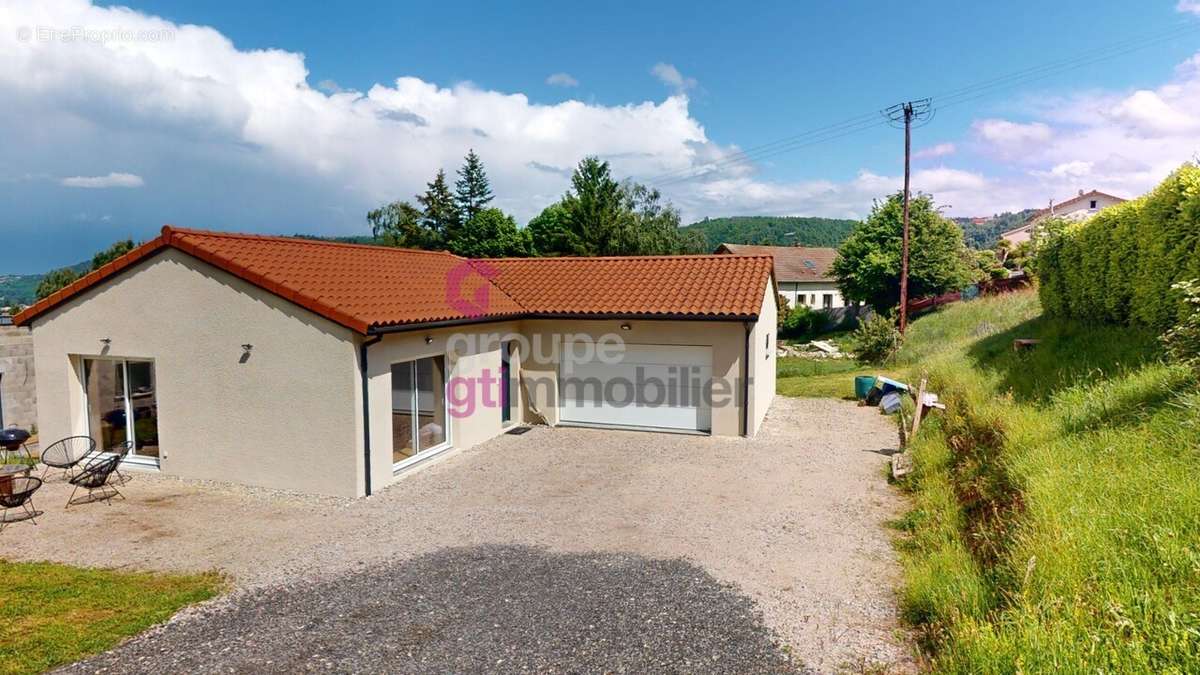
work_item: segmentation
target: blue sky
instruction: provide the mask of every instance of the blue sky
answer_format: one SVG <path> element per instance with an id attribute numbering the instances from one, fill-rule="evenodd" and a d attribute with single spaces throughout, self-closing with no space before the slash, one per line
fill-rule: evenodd
<path id="1" fill-rule="evenodd" d="M 477 147 L 493 176 L 499 205 L 525 221 L 565 190 L 569 168 L 586 153 L 610 159 L 618 173 L 657 183 L 687 218 L 738 214 L 865 215 L 873 199 L 895 189 L 901 168 L 901 135 L 882 126 L 756 161 L 729 163 L 730 154 L 886 106 L 1063 59 L 1200 18 L 1194 3 L 992 3 L 914 2 L 895 9 L 876 3 L 595 4 L 557 3 L 358 3 L 134 2 L 128 10 L 74 0 L 13 1 L 0 8 L 0 57 L 17 66 L 0 76 L 0 94 L 13 103 L 0 113 L 0 140 L 8 150 L 0 161 L 0 226 L 9 255 L 0 273 L 29 272 L 78 261 L 117 237 L 149 238 L 163 224 L 270 232 L 364 233 L 364 211 L 387 199 L 411 198 L 439 166 L 452 171 L 467 147 Z M 1133 197 L 1200 150 L 1200 130 L 1191 117 L 1200 98 L 1200 31 L 943 110 L 915 135 L 917 188 L 929 190 L 952 213 L 971 216 L 1042 204 L 1091 187 Z M 89 39 L 57 33 L 78 26 L 95 31 Z"/>

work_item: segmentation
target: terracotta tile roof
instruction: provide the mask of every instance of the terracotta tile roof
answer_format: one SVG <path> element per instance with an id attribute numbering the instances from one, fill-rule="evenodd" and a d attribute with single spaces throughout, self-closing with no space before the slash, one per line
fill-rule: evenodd
<path id="1" fill-rule="evenodd" d="M 13 321 L 22 325 L 164 248 L 175 248 L 362 334 L 388 326 L 537 315 L 687 315 L 753 319 L 759 312 L 764 285 L 771 276 L 768 258 L 716 256 L 467 260 L 449 253 L 349 244 L 294 238 L 192 230 L 165 226 L 161 235 L 17 314 Z"/>
<path id="2" fill-rule="evenodd" d="M 752 245 L 722 243 L 717 252 L 731 253 L 741 255 L 768 255 L 773 257 L 776 282 L 797 282 L 834 281 L 828 270 L 837 256 L 836 249 L 828 248 Z"/>
<path id="3" fill-rule="evenodd" d="M 498 271 L 492 281 L 527 308 L 533 315 L 672 315 L 752 318 L 757 316 L 771 272 L 771 259 L 764 256 L 691 255 L 686 256 L 496 259 L 481 261 Z"/>

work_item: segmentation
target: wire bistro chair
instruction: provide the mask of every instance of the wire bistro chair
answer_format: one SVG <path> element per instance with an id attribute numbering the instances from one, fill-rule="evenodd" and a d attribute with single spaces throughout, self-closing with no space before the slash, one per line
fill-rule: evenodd
<path id="1" fill-rule="evenodd" d="M 110 504 L 113 497 L 125 498 L 110 482 L 110 478 L 115 471 L 121 459 L 120 455 L 109 455 L 95 458 L 79 473 L 69 479 L 74 488 L 65 507 L 67 510 L 73 505 L 102 501 Z M 76 494 L 81 488 L 87 491 L 86 495 L 76 498 Z"/>
<path id="2" fill-rule="evenodd" d="M 115 472 L 118 484 L 124 485 L 130 481 L 129 476 L 123 473 L 120 468 L 120 463 L 125 460 L 134 448 L 134 441 L 126 441 L 108 449 L 108 453 L 117 456 L 119 459 Z"/>
<path id="3" fill-rule="evenodd" d="M 65 478 L 69 480 L 73 477 L 75 467 L 95 452 L 96 446 L 95 440 L 88 436 L 71 436 L 55 442 L 40 453 L 40 461 L 46 465 L 41 477 L 43 482 L 51 469 L 62 469 Z"/>
<path id="4" fill-rule="evenodd" d="M 33 506 L 32 500 L 33 494 L 44 484 L 40 478 L 27 476 L 8 476 L 0 479 L 0 526 L 0 533 L 9 524 L 29 519 L 36 526 L 36 517 L 42 515 L 42 511 L 37 511 Z M 9 512 L 20 510 L 14 514 Z"/>

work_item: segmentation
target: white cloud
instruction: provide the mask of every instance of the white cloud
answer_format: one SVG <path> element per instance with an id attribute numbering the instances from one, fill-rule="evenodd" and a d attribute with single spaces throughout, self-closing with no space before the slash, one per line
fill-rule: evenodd
<path id="1" fill-rule="evenodd" d="M 1200 119 L 1185 110 L 1173 105 L 1164 96 L 1179 99 L 1184 92 L 1174 86 L 1162 93 L 1146 90 L 1137 91 L 1103 113 L 1129 130 L 1140 135 L 1151 137 L 1165 135 L 1190 133 L 1200 128 Z"/>
<path id="2" fill-rule="evenodd" d="M 941 143 L 919 150 L 913 154 L 913 159 L 924 159 L 942 157 L 951 155 L 955 153 L 957 149 L 954 143 Z"/>
<path id="3" fill-rule="evenodd" d="M 696 86 L 698 82 L 693 78 L 684 76 L 674 65 L 661 62 L 654 65 L 651 69 L 651 73 L 664 84 L 679 92 L 683 92 Z"/>
<path id="4" fill-rule="evenodd" d="M 210 27 L 175 24 L 125 8 L 93 6 L 82 0 L 13 0 L 0 8 L 0 25 L 113 27 L 128 35 L 150 30 L 169 30 L 173 40 L 86 42 L 20 40 L 10 31 L 0 31 L 0 95 L 5 101 L 0 117 L 9 138 L 19 139 L 5 154 L 26 159 L 30 169 L 71 176 L 55 159 L 84 152 L 124 163 L 162 167 L 141 173 L 160 187 L 188 165 L 221 167 L 218 173 L 268 175 L 276 187 L 303 185 L 305 198 L 324 200 L 321 209 L 343 210 L 358 228 L 366 209 L 386 199 L 411 198 L 440 167 L 452 172 L 471 147 L 485 160 L 500 205 L 525 220 L 563 193 L 565 176 L 536 167 L 571 167 L 590 153 L 612 161 L 617 175 L 655 175 L 687 168 L 700 160 L 722 154 L 690 112 L 682 92 L 658 100 L 607 106 L 571 100 L 552 104 L 533 102 L 524 94 L 487 90 L 466 82 L 446 87 L 411 76 L 372 86 L 366 92 L 344 91 L 333 82 L 322 83 L 328 94 L 309 85 L 303 54 L 278 50 L 239 50 L 229 39 Z M 179 187 L 179 191 L 209 205 L 216 195 L 205 195 L 205 182 Z M 158 222 L 174 217 L 164 212 Z"/>
<path id="5" fill-rule="evenodd" d="M 1200 1 L 1196 0 L 1180 0 L 1176 6 L 1176 10 L 1183 13 L 1190 13 L 1200 15 Z"/>
<path id="6" fill-rule="evenodd" d="M 73 176 L 60 179 L 60 184 L 67 187 L 98 189 L 107 188 L 141 188 L 144 184 L 144 180 L 139 176 L 134 174 L 113 172 L 102 176 Z"/>
<path id="7" fill-rule="evenodd" d="M 1092 172 L 1095 165 L 1093 162 L 1077 160 L 1054 165 L 1049 171 L 1042 171 L 1034 170 L 1030 174 L 1045 178 L 1081 178 L 1089 176 Z"/>
<path id="8" fill-rule="evenodd" d="M 1002 156 L 1011 156 L 1025 153 L 1039 145 L 1047 142 L 1054 136 L 1051 128 L 1043 122 L 1019 123 L 1001 119 L 990 118 L 975 121 L 972 125 L 972 130 L 976 137 L 994 152 Z"/>
<path id="9" fill-rule="evenodd" d="M 546 84 L 553 86 L 568 87 L 575 87 L 579 85 L 578 80 L 569 74 L 564 72 L 561 72 L 552 74 L 546 78 Z"/>

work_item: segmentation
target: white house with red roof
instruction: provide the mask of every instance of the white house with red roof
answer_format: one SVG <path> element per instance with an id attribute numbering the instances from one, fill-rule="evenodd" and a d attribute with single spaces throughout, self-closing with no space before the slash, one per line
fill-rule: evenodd
<path id="1" fill-rule="evenodd" d="M 1056 204 L 1052 202 L 1049 207 L 1036 212 L 1024 225 L 1001 234 L 1001 238 L 1008 241 L 1014 246 L 1032 239 L 1038 226 L 1048 218 L 1060 218 L 1073 221 L 1083 220 L 1110 206 L 1125 202 L 1125 199 L 1095 190 L 1087 192 L 1080 190 L 1077 196 Z"/>
<path id="2" fill-rule="evenodd" d="M 775 393 L 776 290 L 770 257 L 721 255 L 469 260 L 448 253 L 164 227 L 161 235 L 19 313 L 13 321 L 32 330 L 40 433 L 44 445 L 68 436 L 91 436 L 98 450 L 127 452 L 122 466 L 185 477 L 346 496 L 370 494 L 420 463 L 451 450 L 472 447 L 521 423 L 751 437 L 761 425 Z"/>
<path id="3" fill-rule="evenodd" d="M 722 243 L 715 253 L 759 256 L 768 255 L 773 259 L 775 276 L 781 296 L 785 298 L 789 307 L 804 305 L 817 310 L 829 310 L 848 306 L 830 272 L 830 268 L 837 256 L 837 249 L 813 247 L 753 245 Z"/>

